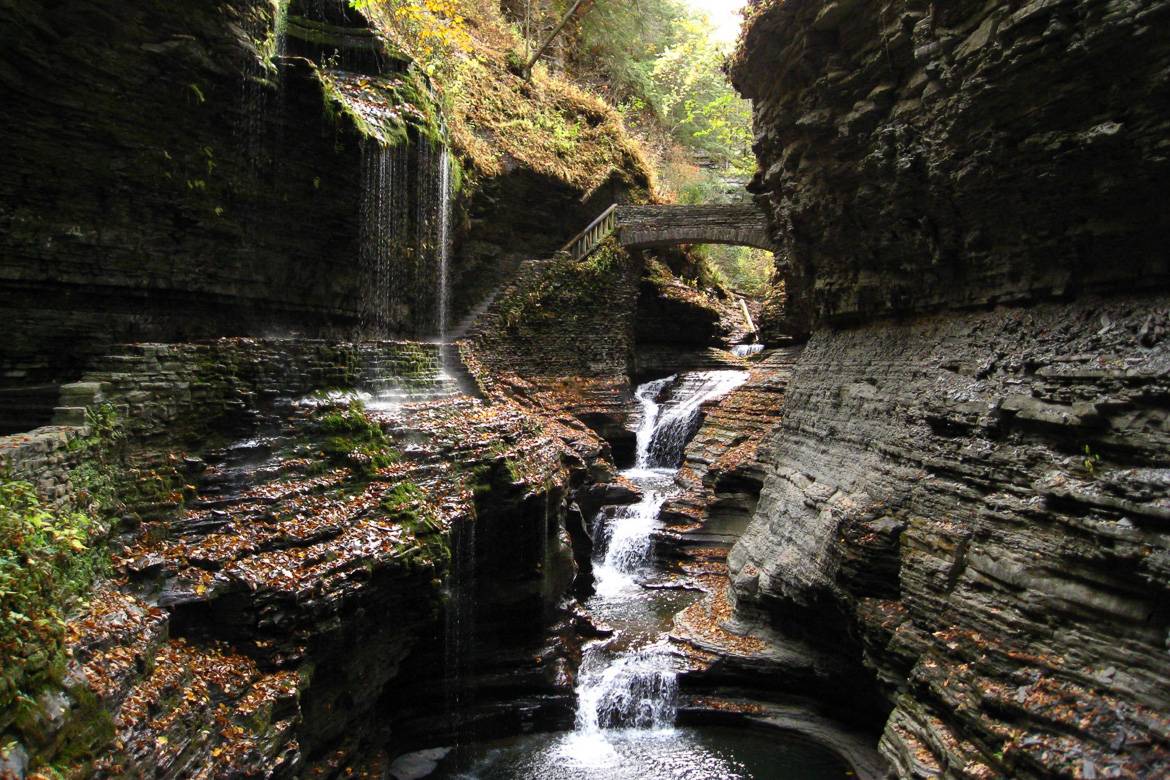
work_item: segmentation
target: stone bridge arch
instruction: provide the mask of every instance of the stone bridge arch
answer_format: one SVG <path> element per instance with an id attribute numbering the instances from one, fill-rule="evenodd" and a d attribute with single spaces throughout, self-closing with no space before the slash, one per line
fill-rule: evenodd
<path id="1" fill-rule="evenodd" d="M 734 205 L 678 205 L 618 206 L 616 210 L 616 229 L 621 244 L 630 248 L 648 248 L 688 244 L 723 244 L 754 247 L 768 251 L 776 251 L 770 237 L 766 215 L 754 204 Z"/>

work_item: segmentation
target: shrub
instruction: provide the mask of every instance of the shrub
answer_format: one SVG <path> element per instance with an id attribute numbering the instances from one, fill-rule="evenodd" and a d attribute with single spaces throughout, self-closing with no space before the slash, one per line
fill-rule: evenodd
<path id="1" fill-rule="evenodd" d="M 82 512 L 51 510 L 42 505 L 32 484 L 22 481 L 0 481 L 0 670 L 0 711 L 7 711 L 15 702 L 29 697 L 44 683 L 59 676 L 64 666 L 63 644 L 66 616 L 89 589 L 101 565 L 101 556 L 90 544 L 91 519 Z"/>

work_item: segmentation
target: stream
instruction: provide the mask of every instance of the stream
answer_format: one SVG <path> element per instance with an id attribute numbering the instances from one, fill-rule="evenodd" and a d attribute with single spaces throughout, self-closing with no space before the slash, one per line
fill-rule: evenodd
<path id="1" fill-rule="evenodd" d="M 535 734 L 473 745 L 450 756 L 432 777 L 471 780 L 529 778 L 542 780 L 683 778 L 687 780 L 770 778 L 828 779 L 852 776 L 837 755 L 814 743 L 774 733 L 724 727 L 676 727 L 679 661 L 668 638 L 674 615 L 696 599 L 695 592 L 649 587 L 662 577 L 652 566 L 652 536 L 662 504 L 679 491 L 674 481 L 686 444 L 701 424 L 703 404 L 725 396 L 747 379 L 747 371 L 705 371 L 685 373 L 641 384 L 635 393 L 641 409 L 635 466 L 621 473 L 642 491 L 638 503 L 602 508 L 593 526 L 595 592 L 585 605 L 596 621 L 614 632 L 610 637 L 593 642 L 585 649 L 576 684 L 577 706 L 575 728 L 570 732 Z"/>

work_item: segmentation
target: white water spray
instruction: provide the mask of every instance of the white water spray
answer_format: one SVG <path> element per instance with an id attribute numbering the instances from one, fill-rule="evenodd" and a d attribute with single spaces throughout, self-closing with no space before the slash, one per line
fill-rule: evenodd
<path id="1" fill-rule="evenodd" d="M 677 694 L 677 671 L 669 644 L 660 636 L 640 640 L 630 638 L 654 618 L 638 613 L 650 609 L 637 577 L 648 573 L 652 550 L 652 534 L 663 503 L 678 491 L 673 479 L 686 443 L 701 421 L 703 403 L 722 397 L 746 380 L 746 371 L 693 372 L 639 385 L 635 394 L 643 412 L 637 433 L 636 466 L 622 473 L 642 490 L 642 500 L 632 505 L 609 508 L 599 516 L 595 534 L 595 594 L 589 606 L 598 613 L 621 613 L 627 625 L 615 625 L 623 649 L 615 652 L 609 642 L 598 642 L 588 647 L 578 674 L 576 732 L 565 748 L 571 760 L 587 763 L 614 752 L 605 739 L 606 730 L 631 727 L 659 733 L 673 728 Z"/>
<path id="2" fill-rule="evenodd" d="M 731 350 L 733 354 L 739 357 L 747 357 L 758 354 L 763 351 L 766 345 L 755 343 L 757 344 L 744 344 L 734 345 Z"/>

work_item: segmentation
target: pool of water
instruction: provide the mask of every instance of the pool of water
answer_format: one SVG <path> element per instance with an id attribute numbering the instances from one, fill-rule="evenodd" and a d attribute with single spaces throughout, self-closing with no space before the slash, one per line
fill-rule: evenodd
<path id="1" fill-rule="evenodd" d="M 841 780 L 855 777 L 845 762 L 827 748 L 794 736 L 726 727 L 684 727 L 663 730 L 625 729 L 589 734 L 578 732 L 537 734 L 471 746 L 449 755 L 431 777 L 447 780 L 720 780 Z"/>

